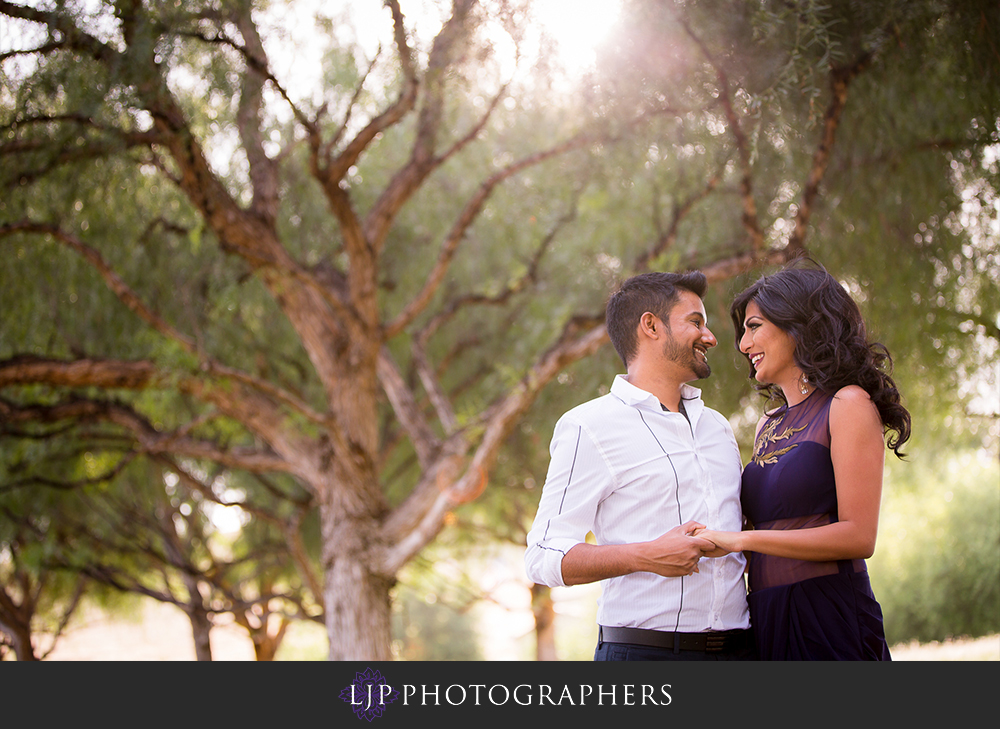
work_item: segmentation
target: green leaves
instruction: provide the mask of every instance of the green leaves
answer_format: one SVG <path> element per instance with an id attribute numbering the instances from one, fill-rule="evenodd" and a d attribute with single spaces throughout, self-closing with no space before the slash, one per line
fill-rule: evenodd
<path id="1" fill-rule="evenodd" d="M 886 615 L 886 635 L 892 644 L 916 640 L 924 642 L 962 636 L 976 637 L 995 633 L 1000 601 L 1000 499 L 997 493 L 997 464 L 971 450 L 953 452 L 946 459 L 919 458 L 924 478 L 893 465 L 888 471 L 892 487 L 883 503 L 878 547 L 871 561 L 872 583 Z"/>

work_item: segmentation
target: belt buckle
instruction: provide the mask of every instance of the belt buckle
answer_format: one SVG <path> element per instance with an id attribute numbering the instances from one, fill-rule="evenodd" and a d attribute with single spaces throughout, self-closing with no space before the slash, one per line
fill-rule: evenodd
<path id="1" fill-rule="evenodd" d="M 711 652 L 715 652 L 724 650 L 726 639 L 725 635 L 716 635 L 710 634 L 706 636 L 706 645 L 705 650 Z"/>

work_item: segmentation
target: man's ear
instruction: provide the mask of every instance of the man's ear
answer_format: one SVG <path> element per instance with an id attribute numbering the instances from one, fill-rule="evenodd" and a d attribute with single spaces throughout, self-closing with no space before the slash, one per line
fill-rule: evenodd
<path id="1" fill-rule="evenodd" d="M 639 332 L 653 339 L 657 339 L 664 326 L 661 320 L 655 315 L 650 312 L 644 312 L 640 318 L 639 327 Z"/>

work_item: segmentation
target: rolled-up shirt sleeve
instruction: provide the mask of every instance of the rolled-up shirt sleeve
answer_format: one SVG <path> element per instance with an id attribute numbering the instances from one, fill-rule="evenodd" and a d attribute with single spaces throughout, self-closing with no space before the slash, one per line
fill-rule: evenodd
<path id="1" fill-rule="evenodd" d="M 588 533 L 593 530 L 597 508 L 600 502 L 612 489 L 612 477 L 606 461 L 583 425 L 563 417 L 556 425 L 550 447 L 550 462 L 534 522 L 527 536 L 525 563 L 527 575 L 535 583 L 551 587 L 565 586 L 561 566 L 564 555 L 576 545 L 585 541 Z"/>

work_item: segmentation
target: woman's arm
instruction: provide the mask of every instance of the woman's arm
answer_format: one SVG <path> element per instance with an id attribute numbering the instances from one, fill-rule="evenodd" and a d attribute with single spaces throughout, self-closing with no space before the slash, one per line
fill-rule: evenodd
<path id="1" fill-rule="evenodd" d="M 834 398 L 830 412 L 831 450 L 838 504 L 838 522 L 824 526 L 795 530 L 755 530 L 740 532 L 718 532 L 707 530 L 696 534 L 729 551 L 748 551 L 812 561 L 866 558 L 873 554 L 876 540 L 884 464 L 884 429 L 877 410 L 866 392 L 858 386 L 848 386 L 839 391 Z"/>

